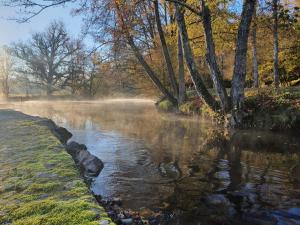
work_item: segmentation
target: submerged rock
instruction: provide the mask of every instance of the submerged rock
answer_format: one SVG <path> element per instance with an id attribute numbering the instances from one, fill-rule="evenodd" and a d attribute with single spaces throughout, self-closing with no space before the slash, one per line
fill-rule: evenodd
<path id="1" fill-rule="evenodd" d="M 98 158 L 90 153 L 87 149 L 85 145 L 76 143 L 77 142 L 70 142 L 66 147 L 66 148 L 68 152 L 73 158 L 76 163 L 82 168 L 85 175 L 95 177 L 99 175 L 102 170 L 104 166 L 102 161 Z"/>
<path id="2" fill-rule="evenodd" d="M 158 169 L 162 176 L 169 177 L 174 179 L 178 179 L 181 175 L 181 172 L 177 162 L 171 162 L 167 163 L 160 163 Z"/>
<path id="3" fill-rule="evenodd" d="M 206 199 L 207 203 L 214 205 L 218 205 L 229 206 L 230 204 L 229 200 L 223 195 L 221 194 L 211 194 L 213 195 L 209 195 Z"/>

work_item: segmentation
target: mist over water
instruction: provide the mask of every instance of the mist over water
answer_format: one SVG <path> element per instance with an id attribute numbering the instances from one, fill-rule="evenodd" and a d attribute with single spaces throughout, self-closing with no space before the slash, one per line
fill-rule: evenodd
<path id="1" fill-rule="evenodd" d="M 104 161 L 104 169 L 92 185 L 92 190 L 105 198 L 121 197 L 124 207 L 143 212 L 147 209 L 148 211 L 171 210 L 177 215 L 177 219 L 170 223 L 177 224 L 193 224 L 197 221 L 207 221 L 211 216 L 220 218 L 235 217 L 242 218 L 253 213 L 267 211 L 272 215 L 276 212 L 283 212 L 287 214 L 279 214 L 280 220 L 291 220 L 290 216 L 300 208 L 300 156 L 299 152 L 300 142 L 298 137 L 261 131 L 239 131 L 232 135 L 224 134 L 220 128 L 196 118 L 181 118 L 171 115 L 158 113 L 154 106 L 154 101 L 150 99 L 107 99 L 95 101 L 35 101 L 0 104 L 2 108 L 11 108 L 31 115 L 45 117 L 52 119 L 59 125 L 67 128 L 74 135 L 72 139 L 87 146 L 89 151 Z"/>

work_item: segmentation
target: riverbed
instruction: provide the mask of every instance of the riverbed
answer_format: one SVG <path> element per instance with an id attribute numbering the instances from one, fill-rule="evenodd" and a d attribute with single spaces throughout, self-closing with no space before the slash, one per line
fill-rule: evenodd
<path id="1" fill-rule="evenodd" d="M 91 188 L 96 195 L 100 195 L 104 199 L 120 199 L 124 208 L 134 210 L 145 216 L 161 215 L 161 224 L 264 224 L 275 224 L 276 220 L 284 224 L 300 224 L 300 141 L 299 134 L 282 134 L 256 130 L 248 131 L 228 132 L 208 121 L 194 117 L 181 117 L 170 114 L 164 114 L 158 113 L 152 100 L 136 99 L 115 99 L 113 100 L 85 101 L 34 101 L 0 104 L 0 108 L 10 108 L 30 115 L 46 117 L 69 130 L 73 135 L 72 140 L 85 144 L 90 152 L 100 158 L 104 163 L 104 168 L 99 176 L 93 182 Z"/>

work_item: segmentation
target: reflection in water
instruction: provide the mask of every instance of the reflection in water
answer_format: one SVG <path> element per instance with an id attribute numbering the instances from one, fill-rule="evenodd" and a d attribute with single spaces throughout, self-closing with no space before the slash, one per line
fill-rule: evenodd
<path id="1" fill-rule="evenodd" d="M 220 223 L 225 224 L 270 224 L 278 219 L 283 224 L 300 224 L 300 188 L 299 182 L 300 172 L 300 156 L 299 149 L 300 143 L 297 137 L 288 136 L 260 131 L 243 131 L 225 135 L 221 133 L 219 128 L 191 118 L 180 118 L 169 115 L 162 115 L 156 112 L 152 101 L 145 102 L 136 101 L 72 102 L 29 102 L 4 106 L 19 110 L 28 114 L 51 118 L 58 124 L 67 128 L 74 134 L 73 140 L 86 144 L 89 150 L 104 161 L 105 165 L 104 169 L 94 182 L 92 188 L 95 193 L 107 198 L 121 197 L 124 207 L 142 211 L 148 208 L 154 211 L 169 210 L 179 216 L 172 220 L 172 224 L 202 224 Z"/>

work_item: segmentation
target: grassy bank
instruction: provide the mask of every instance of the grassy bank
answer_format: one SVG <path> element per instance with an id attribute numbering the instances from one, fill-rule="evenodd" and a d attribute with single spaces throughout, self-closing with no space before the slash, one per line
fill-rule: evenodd
<path id="1" fill-rule="evenodd" d="M 244 128 L 258 128 L 272 130 L 291 130 L 300 131 L 300 88 L 284 88 L 280 89 L 250 89 L 246 90 L 244 120 Z M 201 100 L 196 94 L 195 92 L 188 92 L 188 100 L 178 108 L 181 114 L 188 115 L 196 115 L 207 118 L 219 123 L 223 121 L 224 118 L 219 114 L 213 111 L 205 104 Z M 169 112 L 174 110 L 171 104 L 166 100 L 157 103 L 158 108 L 160 111 Z"/>
<path id="2" fill-rule="evenodd" d="M 104 225 L 113 224 L 101 206 L 99 206 L 83 181 L 70 155 L 66 153 L 64 147 L 60 142 L 42 122 L 41 124 L 42 119 L 27 116 L 21 113 L 5 110 L 0 110 L 0 215 L 0 224 L 27 225 L 53 225 L 106 224 Z"/>

